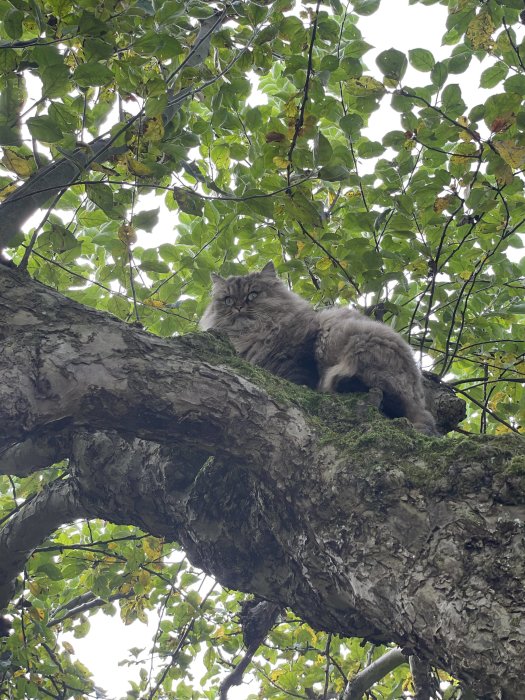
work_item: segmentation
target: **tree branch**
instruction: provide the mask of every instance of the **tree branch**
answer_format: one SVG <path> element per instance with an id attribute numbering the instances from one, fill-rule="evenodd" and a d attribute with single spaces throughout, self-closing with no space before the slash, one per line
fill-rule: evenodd
<path id="1" fill-rule="evenodd" d="M 98 137 L 88 144 L 76 149 L 66 157 L 59 159 L 40 169 L 26 182 L 0 204 L 0 249 L 4 248 L 21 229 L 26 220 L 49 200 L 50 195 L 67 189 L 91 163 L 103 162 L 127 151 L 129 146 L 114 146 L 119 136 L 130 128 L 143 115 L 144 109 L 137 114 L 133 116 L 117 133 L 109 137 Z M 170 75 L 170 81 L 184 65 L 196 66 L 205 60 L 208 54 L 212 34 L 219 30 L 227 14 L 222 11 L 202 21 L 200 30 L 191 51 L 181 66 Z M 185 99 L 192 94 L 191 88 L 183 88 L 176 96 L 171 96 L 163 116 L 165 123 L 171 121 Z"/>
<path id="2" fill-rule="evenodd" d="M 433 675 L 431 666 L 414 655 L 409 658 L 410 669 L 412 676 L 415 691 L 414 700 L 432 700 L 435 696 L 436 691 L 439 689 L 436 680 Z"/>
<path id="3" fill-rule="evenodd" d="M 345 689 L 342 700 L 360 700 L 365 692 L 372 688 L 373 685 L 379 681 L 386 675 L 402 664 L 408 663 L 408 658 L 398 647 L 390 650 L 374 662 L 354 676 L 348 683 Z"/>
<path id="4" fill-rule="evenodd" d="M 83 516 L 85 512 L 77 497 L 71 482 L 67 480 L 58 480 L 47 486 L 32 499 L 20 507 L 0 530 L 0 608 L 4 607 L 12 595 L 14 580 L 35 548 L 61 525 Z"/>
<path id="5" fill-rule="evenodd" d="M 23 442 L 19 442 L 9 447 L 0 450 L 0 474 L 7 474 L 22 477 L 55 464 L 68 456 L 69 452 L 68 446 L 69 436 L 67 430 L 42 434 L 35 434 L 26 438 Z"/>
<path id="6" fill-rule="evenodd" d="M 78 514 L 137 526 L 181 544 L 191 561 L 227 587 L 256 594 L 292 610 L 315 628 L 411 649 L 423 660 L 448 671 L 479 693 L 501 692 L 505 700 L 521 700 L 525 693 L 522 664 L 525 647 L 522 583 L 525 569 L 525 441 L 513 435 L 462 440 L 431 439 L 416 433 L 405 420 L 387 420 L 363 403 L 361 395 L 326 395 L 290 384 L 241 361 L 218 335 L 204 333 L 168 339 L 155 337 L 66 298 L 17 271 L 0 265 L 0 446 L 10 448 L 36 435 L 63 431 L 66 420 L 72 439 L 68 451 L 75 508 L 54 503 L 44 531 L 31 526 L 28 546 L 17 547 L 19 568 L 39 537 Z M 6 523 L 21 521 L 32 506 L 28 503 Z M 16 572 L 12 563 L 2 590 Z"/>

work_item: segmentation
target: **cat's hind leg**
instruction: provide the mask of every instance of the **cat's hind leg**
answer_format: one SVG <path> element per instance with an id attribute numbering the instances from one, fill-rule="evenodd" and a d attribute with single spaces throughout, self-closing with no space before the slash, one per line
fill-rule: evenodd
<path id="1" fill-rule="evenodd" d="M 395 376 L 390 372 L 375 378 L 371 381 L 372 385 L 381 387 L 385 395 L 383 407 L 384 412 L 391 417 L 397 417 L 404 416 L 414 425 L 415 429 L 424 434 L 432 436 L 436 436 L 440 434 L 437 429 L 434 417 L 426 407 L 424 391 L 420 377 L 416 373 L 415 367 L 413 372 L 409 372 Z"/>
<path id="2" fill-rule="evenodd" d="M 405 415 L 419 432 L 431 436 L 439 436 L 440 434 L 437 429 L 434 417 L 426 407 L 423 400 L 414 400 L 406 402 Z"/>

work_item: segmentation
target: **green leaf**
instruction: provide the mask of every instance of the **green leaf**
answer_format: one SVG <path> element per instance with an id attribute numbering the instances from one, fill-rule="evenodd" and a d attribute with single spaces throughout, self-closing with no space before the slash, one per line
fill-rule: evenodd
<path id="1" fill-rule="evenodd" d="M 504 63 L 500 61 L 483 71 L 480 77 L 480 87 L 485 88 L 490 88 L 494 87 L 504 80 L 508 72 L 508 66 Z"/>
<path id="2" fill-rule="evenodd" d="M 61 140 L 63 138 L 63 134 L 60 128 L 50 116 L 42 116 L 40 117 L 32 117 L 27 120 L 27 126 L 32 136 L 39 141 L 46 143 L 54 143 Z"/>
<path id="3" fill-rule="evenodd" d="M 318 174 L 319 178 L 326 181 L 331 182 L 341 181 L 349 178 L 351 174 L 349 170 L 345 166 L 339 165 L 329 165 L 321 168 Z"/>
<path id="4" fill-rule="evenodd" d="M 353 5 L 353 10 L 359 15 L 368 16 L 374 13 L 379 7 L 381 0 L 354 0 Z"/>
<path id="5" fill-rule="evenodd" d="M 86 193 L 89 199 L 101 209 L 107 213 L 112 211 L 114 204 L 113 191 L 109 185 L 102 183 L 93 183 L 91 184 L 86 184 Z"/>
<path id="6" fill-rule="evenodd" d="M 472 57 L 472 51 L 467 47 L 462 46 L 463 51 L 454 54 L 447 62 L 448 72 L 452 74 L 460 74 L 466 71 L 466 70 L 470 64 Z"/>
<path id="7" fill-rule="evenodd" d="M 385 148 L 382 143 L 377 142 L 365 141 L 358 145 L 358 152 L 360 157 L 366 158 L 370 158 L 378 156 L 385 152 Z"/>
<path id="8" fill-rule="evenodd" d="M 73 131 L 78 127 L 80 120 L 79 116 L 72 111 L 62 103 L 58 102 L 53 102 L 49 108 L 49 116 L 55 123 L 58 127 L 64 131 Z"/>
<path id="9" fill-rule="evenodd" d="M 109 43 L 99 38 L 88 38 L 84 43 L 84 50 L 87 62 L 86 66 L 100 60 L 109 59 L 115 52 L 115 48 Z M 138 51 L 137 46 L 138 41 L 135 45 L 135 49 Z"/>
<path id="10" fill-rule="evenodd" d="M 360 58 L 371 49 L 374 47 L 365 41 L 361 39 L 357 39 L 352 41 L 345 47 L 344 54 L 345 57 Z"/>
<path id="11" fill-rule="evenodd" d="M 202 216 L 203 213 L 204 201 L 196 195 L 191 192 L 191 191 L 176 187 L 173 187 L 172 192 L 173 199 L 175 200 L 182 211 L 193 216 Z"/>
<path id="12" fill-rule="evenodd" d="M 437 62 L 431 71 L 431 79 L 432 83 L 438 87 L 442 87 L 445 83 L 448 76 L 448 70 L 446 64 L 442 62 Z"/>
<path id="13" fill-rule="evenodd" d="M 357 138 L 360 134 L 361 129 L 364 125 L 364 121 L 362 117 L 358 114 L 348 114 L 344 116 L 340 119 L 339 124 L 341 128 L 345 133 L 349 137 L 353 139 Z"/>
<path id="14" fill-rule="evenodd" d="M 449 84 L 444 89 L 442 93 L 442 108 L 447 117 L 454 118 L 463 114 L 466 110 L 466 105 L 461 96 L 461 90 L 458 84 Z"/>
<path id="15" fill-rule="evenodd" d="M 406 55 L 397 49 L 391 48 L 380 53 L 376 59 L 376 63 L 383 74 L 387 79 L 398 82 L 402 79 L 407 69 L 408 63 Z"/>
<path id="16" fill-rule="evenodd" d="M 218 169 L 228 169 L 230 162 L 230 150 L 228 145 L 219 143 L 213 146 L 211 150 L 211 155 L 214 162 Z"/>
<path id="17" fill-rule="evenodd" d="M 132 225 L 136 228 L 144 230 L 150 232 L 158 222 L 160 208 L 150 210 L 145 210 L 133 216 L 132 221 Z"/>
<path id="18" fill-rule="evenodd" d="M 69 83 L 69 71 L 66 65 L 62 64 L 57 64 L 44 67 L 41 73 L 41 77 L 43 85 L 43 95 L 47 98 L 53 98 L 61 96 L 65 93 Z"/>
<path id="19" fill-rule="evenodd" d="M 314 162 L 319 165 L 327 165 L 330 161 L 333 154 L 333 150 L 331 145 L 327 138 L 320 132 L 318 132 L 314 140 Z"/>
<path id="20" fill-rule="evenodd" d="M 7 10 L 3 17 L 3 25 L 6 32 L 9 37 L 15 40 L 19 39 L 22 35 L 23 31 L 22 23 L 24 18 L 24 13 L 18 9 L 12 8 Z"/>
<path id="21" fill-rule="evenodd" d="M 18 130 L 9 128 L 9 127 L 0 124 L 0 145 L 11 146 L 20 146 L 22 143 L 21 136 Z"/>
<path id="22" fill-rule="evenodd" d="M 152 260 L 148 261 L 141 262 L 139 266 L 142 270 L 147 272 L 166 273 L 170 271 L 169 266 L 165 263 L 159 260 L 155 261 L 156 260 Z"/>
<path id="23" fill-rule="evenodd" d="M 410 63 L 415 69 L 424 72 L 430 72 L 434 67 L 436 62 L 432 52 L 426 49 L 416 48 L 408 51 Z"/>
<path id="24" fill-rule="evenodd" d="M 293 217 L 307 228 L 312 227 L 318 227 L 322 225 L 320 213 L 315 204 L 300 191 L 296 191 L 287 200 L 286 206 L 290 207 L 292 217 Z"/>
<path id="25" fill-rule="evenodd" d="M 108 67 L 100 63 L 85 63 L 78 66 L 74 72 L 72 78 L 80 87 L 103 86 L 113 81 L 114 79 L 114 75 Z"/>

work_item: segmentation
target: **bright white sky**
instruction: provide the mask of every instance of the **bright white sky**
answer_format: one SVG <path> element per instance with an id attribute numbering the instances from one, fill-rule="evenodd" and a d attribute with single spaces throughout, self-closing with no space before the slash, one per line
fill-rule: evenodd
<path id="1" fill-rule="evenodd" d="M 375 67 L 375 55 L 380 51 L 394 47 L 405 52 L 411 48 L 427 48 L 438 58 L 449 54 L 449 47 L 441 48 L 441 37 L 445 30 L 446 8 L 441 5 L 424 6 L 420 5 L 408 6 L 408 0 L 384 0 L 380 8 L 373 16 L 360 18 L 359 26 L 366 41 L 376 47 L 363 57 L 371 71 L 381 77 Z M 90 618 L 91 631 L 87 638 L 79 640 L 68 637 L 81 661 L 94 672 L 95 683 L 107 691 L 109 698 L 118 698 L 126 695 L 129 678 L 138 679 L 138 668 L 118 667 L 118 661 L 128 658 L 127 650 L 132 647 L 149 647 L 156 625 L 153 619 L 148 628 L 138 622 L 126 627 L 117 619 L 98 614 Z M 479 73 L 489 65 L 486 60 L 482 66 L 474 60 L 466 74 L 457 76 L 467 105 L 473 106 L 485 99 L 479 86 Z M 378 138 L 386 131 L 398 128 L 398 113 L 386 110 L 386 100 L 370 119 L 369 135 Z M 403 82 L 408 85 L 424 85 L 428 79 L 428 74 L 419 73 L 409 67 Z M 230 700 L 243 700 L 255 689 L 241 686 L 230 691 Z M 162 217 L 157 231 L 169 232 L 173 230 L 174 214 L 168 213 Z M 138 242 L 149 247 L 157 243 L 157 235 L 146 234 L 147 238 Z M 140 207 L 147 209 L 160 204 L 150 201 Z"/>

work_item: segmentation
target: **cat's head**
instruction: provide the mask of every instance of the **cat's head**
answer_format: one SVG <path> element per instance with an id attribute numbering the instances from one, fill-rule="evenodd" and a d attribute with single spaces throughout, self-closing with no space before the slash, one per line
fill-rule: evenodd
<path id="1" fill-rule="evenodd" d="M 225 279 L 215 273 L 211 273 L 212 285 L 212 301 L 201 321 L 201 325 L 204 329 L 211 328 L 225 328 L 232 327 L 239 330 L 245 327 L 249 327 L 255 322 L 271 318 L 283 310 L 283 305 L 289 298 L 290 294 L 287 289 L 277 277 L 273 262 L 269 262 L 261 271 L 243 276 L 233 276 Z"/>

